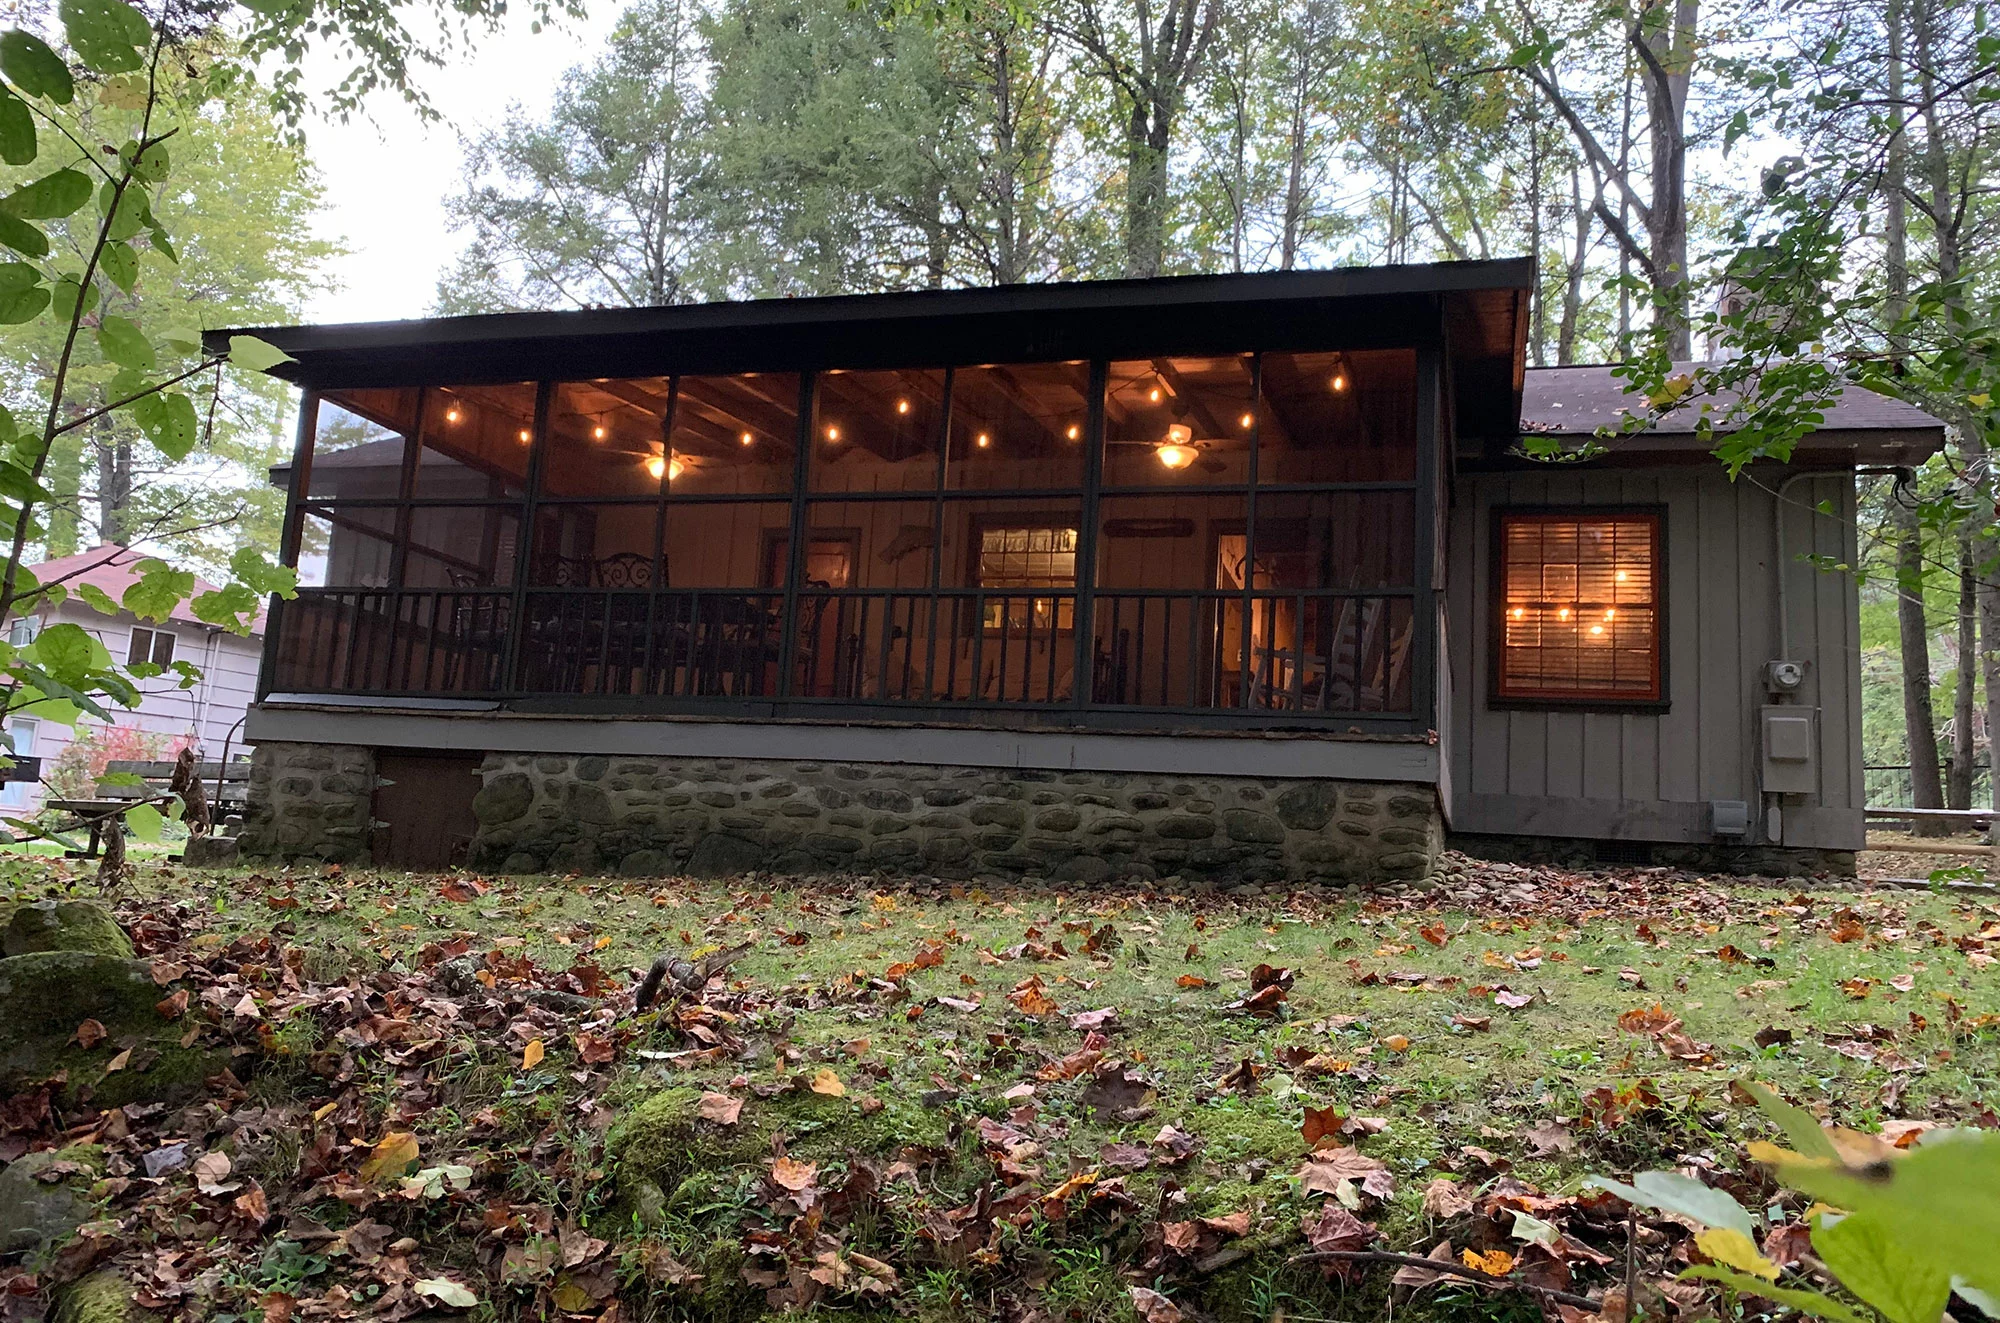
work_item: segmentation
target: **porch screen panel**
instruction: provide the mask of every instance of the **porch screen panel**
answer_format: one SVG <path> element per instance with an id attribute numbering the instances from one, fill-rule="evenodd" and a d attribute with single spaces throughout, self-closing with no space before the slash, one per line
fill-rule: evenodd
<path id="1" fill-rule="evenodd" d="M 1661 573 L 1661 520 L 1655 512 L 1539 513 L 1498 512 L 1499 660 L 1494 695 L 1512 700 L 1658 702 L 1663 695 L 1659 622 Z"/>

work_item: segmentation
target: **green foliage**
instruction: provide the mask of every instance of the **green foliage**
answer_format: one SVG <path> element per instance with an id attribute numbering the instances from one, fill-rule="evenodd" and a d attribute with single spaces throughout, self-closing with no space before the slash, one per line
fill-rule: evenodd
<path id="1" fill-rule="evenodd" d="M 0 526 L 11 535 L 0 574 L 0 618 L 33 614 L 67 600 L 64 583 L 40 584 L 23 560 L 29 546 L 48 540 L 63 499 L 44 480 L 66 471 L 81 436 L 109 437 L 130 484 L 132 445 L 141 439 L 164 464 L 183 462 L 205 439 L 202 417 L 181 382 L 221 367 L 223 359 L 201 359 L 198 335 L 153 332 L 159 300 L 141 296 L 172 282 L 153 277 L 180 264 L 166 227 L 198 183 L 203 154 L 170 152 L 167 139 L 212 123 L 205 106 L 228 82 L 206 83 L 189 50 L 176 50 L 171 61 L 149 58 L 173 39 L 123 0 L 62 0 L 58 11 L 65 39 L 61 50 L 21 29 L 0 37 L 0 159 L 22 171 L 0 196 L 0 240 L 27 260 L 0 262 L 0 321 L 17 328 L 3 344 L 20 377 L 40 383 L 37 430 L 23 434 L 13 414 L 0 409 Z M 46 625 L 27 646 L 0 648 L 0 716 L 20 711 L 70 724 L 86 714 L 110 723 L 112 709 L 140 703 L 136 680 L 157 668 L 121 666 L 94 634 L 73 622 Z M 118 604 L 94 585 L 80 584 L 76 596 L 100 612 L 124 610 L 161 622 L 191 610 L 202 620 L 244 630 L 268 593 L 292 593 L 294 579 L 254 551 L 240 551 L 230 561 L 241 575 L 187 603 L 197 584 L 195 573 L 154 557 L 137 563 L 138 578 Z M 125 812 L 126 824 L 143 839 L 157 839 L 168 815 L 144 801 Z M 246 336 L 227 359 L 251 370 L 268 369 L 284 357 Z M 50 170 L 42 156 L 51 143 L 69 164 Z M 184 686 L 199 677 L 190 666 L 175 667 Z M 191 160 L 198 174 L 182 179 L 176 165 Z"/>
<path id="2" fill-rule="evenodd" d="M 1934 1130 L 1907 1156 L 1866 1135 L 1823 1127 L 1809 1114 L 1752 1080 L 1744 1085 L 1796 1149 L 1753 1143 L 1752 1155 L 1772 1165 L 1783 1182 L 1843 1211 L 1817 1213 L 1810 1232 L 1814 1252 L 1842 1286 L 1891 1323 L 1937 1323 L 1955 1287 L 1989 1293 L 2000 1287 L 2000 1264 L 1992 1250 L 2000 1241 L 2000 1133 L 1968 1130 Z M 1715 1234 L 1739 1235 L 1751 1244 L 1751 1261 L 1696 1265 L 1682 1276 L 1709 1280 L 1839 1323 L 1857 1320 L 1854 1310 L 1822 1291 L 1773 1284 L 1778 1268 L 1754 1249 L 1755 1219 L 1729 1194 L 1673 1172 L 1643 1172 L 1627 1184 L 1602 1178 L 1590 1181 L 1632 1202 L 1685 1216 L 1709 1227 L 1696 1241 L 1715 1260 L 1733 1260 Z"/>

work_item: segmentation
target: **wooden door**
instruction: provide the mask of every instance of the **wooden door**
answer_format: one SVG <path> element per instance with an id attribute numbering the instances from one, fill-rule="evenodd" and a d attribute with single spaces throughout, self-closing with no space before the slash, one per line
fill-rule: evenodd
<path id="1" fill-rule="evenodd" d="M 377 866 L 416 871 L 444 870 L 462 865 L 477 825 L 471 804 L 480 786 L 480 755 L 379 752 L 376 757 L 378 784 L 373 796 L 373 816 L 380 825 L 372 834 L 372 859 Z"/>

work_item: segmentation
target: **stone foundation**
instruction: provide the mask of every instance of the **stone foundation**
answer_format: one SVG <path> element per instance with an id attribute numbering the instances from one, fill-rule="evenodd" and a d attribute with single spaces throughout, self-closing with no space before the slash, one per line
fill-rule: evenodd
<path id="1" fill-rule="evenodd" d="M 1499 862 L 1546 865 L 1578 870 L 1602 866 L 1653 866 L 1748 877 L 1753 876 L 1802 878 L 1822 874 L 1846 878 L 1856 875 L 1855 852 L 1798 847 L 1717 843 L 1609 842 L 1567 838 L 1450 833 L 1449 846 L 1470 856 Z"/>
<path id="2" fill-rule="evenodd" d="M 376 777 L 372 750 L 352 745 L 267 742 L 254 747 L 247 806 L 236 846 L 240 857 L 314 858 L 341 863 L 364 862 L 370 857 L 371 809 Z"/>
<path id="3" fill-rule="evenodd" d="M 798 874 L 877 871 L 958 879 L 1031 877 L 1071 883 L 1178 876 L 1236 884 L 1304 880 L 1350 882 L 1427 876 L 1442 844 L 1442 828 L 1433 787 L 1414 784 L 805 762 L 494 754 L 485 760 L 470 866 L 498 872 L 724 876 L 755 870 Z"/>

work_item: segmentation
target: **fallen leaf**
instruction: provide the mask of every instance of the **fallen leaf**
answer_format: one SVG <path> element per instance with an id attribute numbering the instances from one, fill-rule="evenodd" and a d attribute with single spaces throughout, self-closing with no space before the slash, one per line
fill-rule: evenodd
<path id="1" fill-rule="evenodd" d="M 822 1066 L 815 1072 L 810 1085 L 811 1091 L 817 1094 L 833 1097 L 842 1097 L 846 1095 L 846 1087 L 836 1072 L 829 1067 Z"/>
<path id="2" fill-rule="evenodd" d="M 1182 1314 L 1179 1308 L 1165 1295 L 1149 1288 L 1134 1285 L 1127 1288 L 1135 1311 L 1145 1323 L 1181 1323 Z"/>
<path id="3" fill-rule="evenodd" d="M 543 1040 L 539 1038 L 535 1038 L 528 1043 L 523 1050 L 522 1057 L 522 1069 L 532 1069 L 541 1063 L 545 1056 L 545 1051 Z"/>
<path id="4" fill-rule="evenodd" d="M 370 1185 L 385 1184 L 402 1176 L 410 1165 L 419 1159 L 419 1143 L 414 1133 L 392 1132 L 384 1135 L 372 1148 L 370 1155 L 362 1164 L 359 1174 L 362 1182 Z"/>
<path id="5" fill-rule="evenodd" d="M 411 1287 L 414 1292 L 432 1299 L 443 1305 L 456 1308 L 474 1308 L 479 1302 L 477 1295 L 465 1285 L 447 1278 L 429 1278 L 415 1281 Z"/>
<path id="6" fill-rule="evenodd" d="M 1483 1253 L 1467 1248 L 1461 1252 L 1460 1257 L 1464 1265 L 1489 1276 L 1501 1277 L 1511 1272 L 1514 1266 L 1514 1256 L 1506 1251 L 1496 1249 Z"/>
<path id="7" fill-rule="evenodd" d="M 189 990 L 182 988 L 156 1003 L 155 1010 L 163 1018 L 170 1020 L 179 1018 L 185 1011 L 189 1002 Z"/>
<path id="8" fill-rule="evenodd" d="M 699 1116 L 703 1120 L 726 1126 L 732 1126 L 738 1123 L 745 1100 L 718 1093 L 708 1092 L 702 1095 L 699 1101 Z"/>
<path id="9" fill-rule="evenodd" d="M 782 1188 L 796 1192 L 803 1192 L 813 1185 L 817 1172 L 817 1164 L 801 1162 L 784 1155 L 773 1158 L 771 1174 L 772 1180 Z"/>
<path id="10" fill-rule="evenodd" d="M 106 1028 L 95 1018 L 87 1018 L 78 1025 L 73 1035 L 73 1041 L 86 1050 L 93 1048 L 108 1036 Z"/>
<path id="11" fill-rule="evenodd" d="M 1405 1265 L 1398 1270 L 1391 1279 L 1391 1285 L 1417 1288 L 1427 1286 L 1439 1280 L 1443 1274 L 1414 1265 Z M 1451 1241 L 1440 1241 L 1425 1257 L 1434 1261 L 1449 1263 L 1454 1261 L 1456 1257 Z"/>
<path id="12" fill-rule="evenodd" d="M 1440 1176 L 1429 1182 L 1422 1191 L 1422 1207 L 1425 1214 L 1441 1221 L 1448 1221 L 1470 1213 L 1474 1207 L 1473 1197 L 1461 1182 Z"/>

